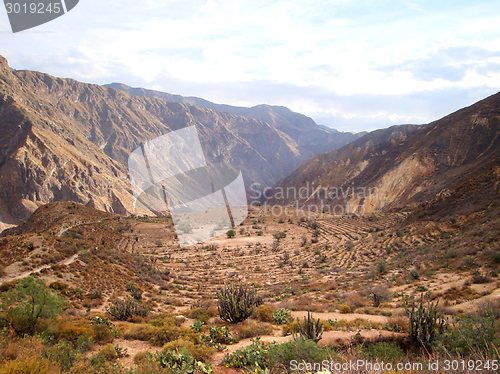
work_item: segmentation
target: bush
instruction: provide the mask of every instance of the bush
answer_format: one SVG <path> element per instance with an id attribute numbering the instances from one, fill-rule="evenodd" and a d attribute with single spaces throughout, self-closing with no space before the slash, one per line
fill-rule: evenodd
<path id="1" fill-rule="evenodd" d="M 218 304 L 219 315 L 222 320 L 232 323 L 236 323 L 241 322 L 250 317 L 254 310 L 254 308 L 262 303 L 262 299 L 256 294 L 255 290 L 250 291 L 241 284 L 239 285 L 232 284 L 217 290 Z"/>
<path id="2" fill-rule="evenodd" d="M 270 345 L 268 351 L 268 358 L 270 366 L 280 365 L 284 367 L 290 367 L 290 362 L 295 359 L 298 362 L 308 362 L 312 363 L 321 362 L 324 360 L 329 358 L 328 351 L 319 347 L 314 341 L 301 338 L 282 344 Z"/>
<path id="3" fill-rule="evenodd" d="M 94 341 L 100 344 L 105 344 L 112 343 L 114 339 L 114 336 L 109 328 L 109 327 L 104 324 L 97 324 L 92 326 L 92 337 Z"/>
<path id="4" fill-rule="evenodd" d="M 371 360 L 377 360 L 394 363 L 402 362 L 405 357 L 405 353 L 397 344 L 390 342 L 379 342 L 367 346 L 363 349 Z"/>
<path id="5" fill-rule="evenodd" d="M 223 344 L 231 344 L 237 342 L 238 338 L 233 337 L 230 332 L 225 326 L 219 327 L 215 326 L 211 326 L 209 329 L 209 335 L 202 335 L 202 339 L 212 346 L 217 346 Z"/>
<path id="6" fill-rule="evenodd" d="M 278 324 L 286 324 L 292 321 L 293 319 L 291 315 L 290 311 L 284 308 L 280 308 L 276 310 L 275 310 L 273 314 L 272 321 L 273 323 Z"/>
<path id="7" fill-rule="evenodd" d="M 260 305 L 254 309 L 253 316 L 256 319 L 263 322 L 271 322 L 273 318 L 273 312 L 274 312 L 273 308 L 267 305 Z"/>
<path id="8" fill-rule="evenodd" d="M 500 251 L 496 251 L 498 252 L 493 252 L 490 254 L 490 258 L 492 262 L 492 263 L 496 264 L 500 264 Z"/>
<path id="9" fill-rule="evenodd" d="M 282 239 L 286 238 L 286 233 L 282 231 L 274 234 L 273 235 L 273 236 L 276 242 L 278 242 Z"/>
<path id="10" fill-rule="evenodd" d="M 341 313 L 346 314 L 351 313 L 351 309 L 349 305 L 345 304 L 343 305 L 341 305 L 339 309 Z"/>
<path id="11" fill-rule="evenodd" d="M 455 317 L 453 324 L 446 329 L 442 335 L 438 337 L 436 346 L 438 350 L 444 353 L 447 352 L 465 357 L 472 355 L 488 355 L 495 356 L 500 348 L 500 321 L 497 320 L 500 315 L 500 309 L 498 305 L 490 304 L 481 305 L 481 312 L 479 313 L 466 316 Z"/>
<path id="12" fill-rule="evenodd" d="M 378 274 L 383 275 L 387 274 L 387 266 L 386 262 L 382 261 L 379 261 L 376 266 L 375 268 L 375 272 Z"/>
<path id="13" fill-rule="evenodd" d="M 208 310 L 203 308 L 196 308 L 192 310 L 189 313 L 188 317 L 194 319 L 198 320 L 206 324 L 210 319 L 212 317 L 212 313 Z"/>
<path id="14" fill-rule="evenodd" d="M 63 339 L 70 342 L 75 343 L 83 337 L 91 337 L 92 333 L 90 328 L 86 326 L 75 325 L 75 324 L 69 321 L 60 320 L 57 324 L 54 329 L 54 334 L 57 340 L 61 340 Z"/>
<path id="15" fill-rule="evenodd" d="M 74 366 L 75 362 L 80 358 L 82 354 L 90 348 L 91 343 L 88 337 L 86 341 L 83 345 L 80 341 L 74 344 L 63 339 L 59 340 L 56 344 L 48 348 L 44 355 L 47 358 L 51 360 L 51 362 L 58 364 L 62 372 L 66 373 L 70 368 Z"/>
<path id="16" fill-rule="evenodd" d="M 299 325 L 297 321 L 294 321 L 283 325 L 282 332 L 283 336 L 287 336 L 299 332 Z"/>
<path id="17" fill-rule="evenodd" d="M 106 359 L 108 361 L 113 361 L 117 359 L 118 357 L 118 355 L 115 348 L 112 344 L 107 344 L 99 351 L 99 355 Z"/>
<path id="18" fill-rule="evenodd" d="M 203 362 L 208 360 L 214 352 L 214 349 L 204 344 L 197 344 L 192 341 L 179 338 L 164 345 L 163 350 L 164 352 L 169 351 L 179 351 L 183 348 L 187 349 L 190 355 L 192 355 L 194 359 Z"/>
<path id="19" fill-rule="evenodd" d="M 147 362 L 149 357 L 149 352 L 147 351 L 140 351 L 136 353 L 133 359 L 134 364 L 139 365 L 143 364 Z"/>
<path id="20" fill-rule="evenodd" d="M 238 336 L 238 339 L 244 339 L 253 338 L 258 336 L 271 335 L 273 332 L 273 326 L 263 323 L 258 323 L 252 320 L 248 320 L 236 326 L 234 333 Z"/>
<path id="21" fill-rule="evenodd" d="M 123 334 L 124 338 L 129 340 L 131 339 L 135 340 L 148 341 L 155 346 L 162 346 L 167 343 L 181 338 L 195 342 L 199 334 L 197 334 L 189 328 L 186 328 L 176 325 L 175 318 L 166 318 L 151 320 L 148 324 L 133 325 Z"/>
<path id="22" fill-rule="evenodd" d="M 236 233 L 234 229 L 232 229 L 228 231 L 227 230 L 226 234 L 228 238 L 231 238 L 236 236 Z"/>
<path id="23" fill-rule="evenodd" d="M 261 338 L 251 339 L 251 344 L 232 353 L 225 356 L 222 362 L 225 366 L 229 367 L 246 368 L 253 368 L 257 367 L 257 366 L 261 368 L 268 367 L 269 358 L 268 351 L 266 344 L 259 340 Z"/>
<path id="24" fill-rule="evenodd" d="M 193 230 L 190 224 L 186 222 L 179 222 L 176 226 L 182 231 L 187 234 L 192 233 Z"/>
<path id="25" fill-rule="evenodd" d="M 194 359 L 187 349 L 184 348 L 180 351 L 166 351 L 158 352 L 150 356 L 156 362 L 162 367 L 169 369 L 168 373 L 177 374 L 191 373 L 194 374 L 210 374 L 214 373 L 209 364 L 205 364 Z"/>
<path id="26" fill-rule="evenodd" d="M 123 299 L 119 299 L 115 300 L 109 308 L 107 308 L 107 312 L 116 319 L 121 321 L 125 321 L 130 319 L 135 316 L 145 317 L 148 313 L 149 309 L 143 304 L 130 297 Z"/>
<path id="27" fill-rule="evenodd" d="M 32 356 L 19 358 L 9 362 L 5 363 L 0 371 L 0 374 L 60 374 L 61 372 L 59 366 L 54 362 L 40 355 Z"/>

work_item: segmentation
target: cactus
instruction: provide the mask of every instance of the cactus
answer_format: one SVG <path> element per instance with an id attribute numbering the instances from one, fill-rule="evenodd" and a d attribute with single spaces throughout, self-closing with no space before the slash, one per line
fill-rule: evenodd
<path id="1" fill-rule="evenodd" d="M 434 340 L 436 336 L 436 332 L 442 334 L 446 322 L 437 311 L 438 302 L 434 304 L 429 299 L 425 307 L 422 293 L 420 302 L 416 305 L 414 296 L 411 297 L 411 306 L 407 298 L 405 299 L 404 306 L 406 312 L 409 318 L 409 338 L 414 342 L 419 343 L 424 346 L 430 345 Z"/>
<path id="2" fill-rule="evenodd" d="M 232 323 L 237 323 L 246 320 L 253 312 L 255 307 L 262 304 L 262 299 L 258 296 L 254 290 L 250 291 L 241 284 L 237 285 L 233 284 L 227 285 L 217 291 L 219 316 L 223 320 Z"/>
<path id="3" fill-rule="evenodd" d="M 323 323 L 319 319 L 315 320 L 309 311 L 307 317 L 304 317 L 302 322 L 297 318 L 299 333 L 302 338 L 312 340 L 317 343 L 322 337 L 324 329 Z"/>
<path id="4" fill-rule="evenodd" d="M 109 313 L 109 314 L 118 320 L 125 321 L 129 319 L 134 316 L 138 316 L 145 317 L 149 311 L 149 308 L 143 304 L 138 302 L 134 299 L 128 296 L 125 300 L 117 299 L 113 301 L 111 306 L 105 310 Z"/>

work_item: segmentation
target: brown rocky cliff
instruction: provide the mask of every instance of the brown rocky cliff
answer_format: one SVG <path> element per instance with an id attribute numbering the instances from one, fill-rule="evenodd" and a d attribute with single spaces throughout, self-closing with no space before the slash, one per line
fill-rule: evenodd
<path id="1" fill-rule="evenodd" d="M 142 143 L 171 131 L 191 125 L 196 125 L 208 161 L 226 161 L 241 169 L 247 184 L 258 183 L 263 186 L 271 185 L 291 172 L 311 156 L 310 152 L 300 147 L 288 136 L 264 122 L 243 117 L 156 99 L 136 97 L 114 89 L 82 83 L 69 79 L 63 79 L 36 72 L 11 70 L 2 57 L 0 71 L 0 126 L 2 130 L 0 166 L 0 214 L 18 221 L 26 219 L 37 206 L 53 201 L 68 200 L 90 205 L 102 210 L 123 213 L 132 211 L 133 205 L 126 165 L 128 154 Z"/>

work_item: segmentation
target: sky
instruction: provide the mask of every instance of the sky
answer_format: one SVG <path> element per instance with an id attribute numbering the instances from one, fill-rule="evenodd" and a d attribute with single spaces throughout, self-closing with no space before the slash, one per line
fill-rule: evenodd
<path id="1" fill-rule="evenodd" d="M 0 52 L 13 68 L 35 70 L 58 76 L 96 84 L 116 82 L 187 96 L 196 96 L 218 103 L 245 106 L 263 104 L 282 105 L 311 117 L 318 123 L 343 131 L 368 131 L 397 124 L 430 122 L 500 91 L 500 1 L 455 1 L 299 0 L 81 0 L 73 10 L 51 22 L 16 34 L 12 34 L 5 9 L 0 9 Z"/>

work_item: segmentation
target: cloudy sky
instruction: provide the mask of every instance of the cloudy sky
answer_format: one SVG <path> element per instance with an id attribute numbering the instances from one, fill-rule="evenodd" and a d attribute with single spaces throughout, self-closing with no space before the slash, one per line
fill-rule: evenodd
<path id="1" fill-rule="evenodd" d="M 498 0 L 484 1 L 456 0 L 452 1 L 302 0 L 80 0 L 79 4 L 68 14 L 42 26 L 16 34 L 11 32 L 5 8 L 0 10 L 0 52 L 13 68 L 35 70 L 97 84 L 117 82 L 188 96 L 198 96 L 214 102 L 248 106 L 264 103 L 285 106 L 310 116 L 317 122 L 344 131 L 370 130 L 396 124 L 429 122 L 500 91 L 500 4 Z"/>

